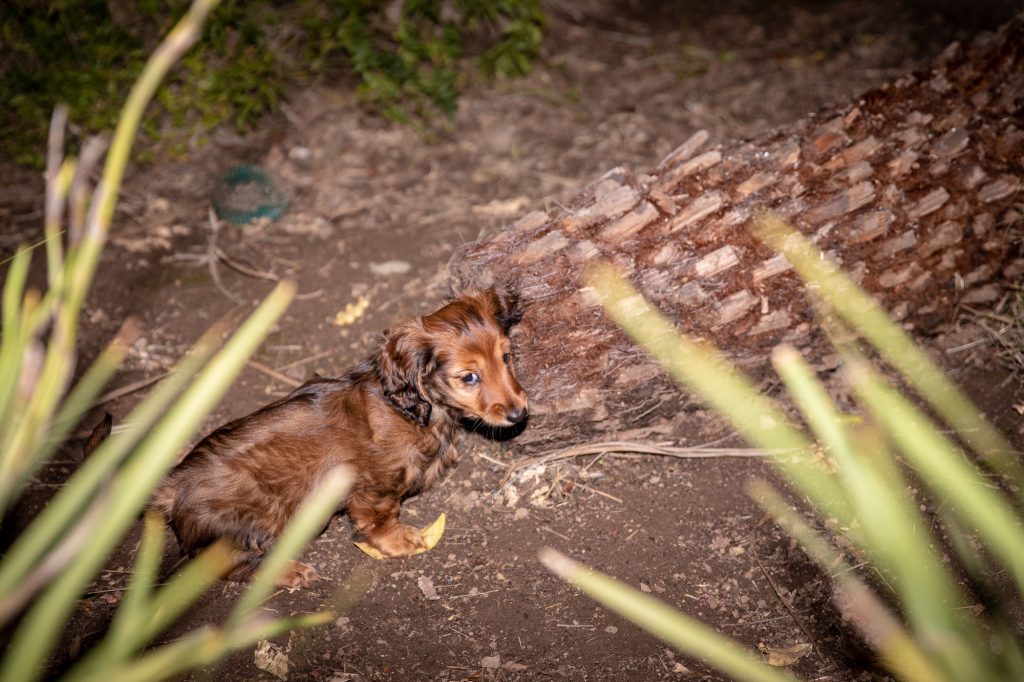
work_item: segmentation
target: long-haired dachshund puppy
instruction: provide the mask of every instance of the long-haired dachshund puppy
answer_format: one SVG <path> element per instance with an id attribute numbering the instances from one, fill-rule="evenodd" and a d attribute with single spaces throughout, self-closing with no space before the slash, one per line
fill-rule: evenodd
<path id="1" fill-rule="evenodd" d="M 492 289 L 460 296 L 432 314 L 407 321 L 386 332 L 380 350 L 339 378 L 313 378 L 283 399 L 222 427 L 201 441 L 159 486 L 150 508 L 164 515 L 175 534 L 183 555 L 191 555 L 215 541 L 226 538 L 233 549 L 235 566 L 228 578 L 243 581 L 251 576 L 299 506 L 325 473 L 339 465 L 348 465 L 355 478 L 341 509 L 346 509 L 357 532 L 386 556 L 407 556 L 424 545 L 420 533 L 398 521 L 402 498 L 426 488 L 459 459 L 452 442 L 460 421 L 469 420 L 500 428 L 520 424 L 527 418 L 527 397 L 512 371 L 509 331 L 522 317 L 515 294 Z M 285 586 L 304 586 L 319 576 L 313 568 L 294 561 L 279 582 Z"/>

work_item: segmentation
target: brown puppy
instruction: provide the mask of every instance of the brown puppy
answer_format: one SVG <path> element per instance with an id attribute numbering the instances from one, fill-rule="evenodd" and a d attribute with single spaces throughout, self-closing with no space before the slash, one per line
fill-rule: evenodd
<path id="1" fill-rule="evenodd" d="M 191 555 L 220 538 L 231 542 L 237 565 L 228 578 L 244 581 L 254 572 L 299 505 L 326 472 L 339 465 L 348 465 L 355 478 L 344 505 L 355 527 L 369 544 L 388 556 L 407 556 L 424 545 L 419 532 L 398 522 L 401 499 L 427 487 L 459 459 L 451 440 L 461 420 L 477 420 L 493 427 L 511 427 L 527 418 L 527 398 L 512 369 L 508 330 L 521 319 L 515 295 L 489 290 L 462 296 L 429 315 L 408 321 L 387 332 L 378 352 L 339 378 L 313 378 L 287 397 L 218 429 L 199 443 L 158 488 L 150 508 L 166 516 L 184 555 Z M 301 586 L 319 577 L 311 567 L 295 562 L 280 580 L 282 585 Z"/>

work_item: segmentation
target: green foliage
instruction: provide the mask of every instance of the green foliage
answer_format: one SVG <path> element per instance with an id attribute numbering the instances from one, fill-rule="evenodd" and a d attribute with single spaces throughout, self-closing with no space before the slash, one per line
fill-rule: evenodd
<path id="1" fill-rule="evenodd" d="M 47 199 L 44 229 L 48 279 L 45 293 L 27 285 L 32 248 L 22 249 L 10 260 L 2 295 L 2 337 L 0 341 L 0 515 L 6 514 L 38 469 L 88 410 L 127 352 L 129 341 L 120 334 L 68 392 L 74 369 L 78 319 L 107 234 L 131 145 L 147 103 L 170 67 L 197 38 L 202 22 L 217 0 L 197 0 L 139 73 L 117 125 L 102 175 L 89 200 L 87 190 L 100 156 L 95 139 L 84 145 L 81 159 L 63 159 L 66 108 L 53 115 L 47 157 Z M 123 428 L 103 440 L 0 558 L 0 626 L 6 643 L 0 659 L 0 678 L 7 682 L 29 682 L 42 678 L 45 665 L 81 596 L 142 511 L 154 487 L 175 461 L 184 445 L 218 402 L 294 296 L 294 284 L 281 283 L 218 351 L 221 328 L 207 333 L 177 367 L 128 415 Z M 231 651 L 293 628 L 323 624 L 334 617 L 322 612 L 288 619 L 267 619 L 253 608 L 265 598 L 287 562 L 321 528 L 345 492 L 347 477 L 332 471 L 299 510 L 226 625 L 204 627 L 161 647 L 148 647 L 230 567 L 230 550 L 217 544 L 176 573 L 165 586 L 157 587 L 157 570 L 165 541 L 162 519 L 148 517 L 132 580 L 105 637 L 66 674 L 70 680 L 159 680 L 217 660 Z"/>
<path id="2" fill-rule="evenodd" d="M 682 384 L 690 388 L 723 415 L 752 443 L 776 454 L 772 463 L 818 515 L 820 529 L 812 528 L 769 483 L 754 482 L 750 493 L 834 579 L 837 598 L 846 605 L 844 614 L 897 678 L 908 680 L 1024 680 L 1024 649 L 1012 615 L 1024 595 L 1024 478 L 1017 454 L 959 391 L 882 309 L 800 235 L 774 217 L 758 218 L 754 232 L 791 262 L 817 303 L 823 325 L 844 362 L 848 382 L 865 415 L 843 415 L 797 350 L 783 346 L 771 358 L 806 426 L 795 426 L 775 401 L 759 394 L 754 386 L 712 348 L 682 336 L 607 265 L 591 270 L 589 280 L 611 316 Z M 777 679 L 780 675 L 696 621 L 548 550 L 541 559 L 552 571 L 662 639 L 741 680 Z M 946 424 L 939 424 L 887 382 L 863 353 L 870 346 Z M 971 605 L 983 598 L 990 608 L 978 615 Z M 937 511 L 934 521 L 920 514 L 926 507 Z M 948 566 L 940 552 L 949 552 L 955 560 Z M 858 573 L 858 566 L 868 566 L 873 573 Z M 994 584 L 999 574 L 1010 584 Z"/>
<path id="3" fill-rule="evenodd" d="M 215 126 L 229 123 L 241 132 L 249 128 L 278 102 L 290 84 L 314 79 L 337 65 L 347 64 L 361 80 L 358 90 L 366 104 L 394 120 L 425 122 L 440 114 L 452 116 L 467 70 L 463 52 L 473 52 L 473 59 L 488 77 L 513 77 L 527 73 L 538 54 L 544 21 L 538 0 L 454 0 L 409 0 L 395 7 L 380 0 L 338 0 L 327 3 L 310 0 L 225 0 L 206 26 L 201 46 L 184 58 L 181 67 L 160 90 L 142 125 L 148 142 L 174 149 L 190 138 L 200 139 Z M 67 102 L 83 136 L 114 126 L 120 102 L 158 39 L 187 8 L 185 0 L 149 0 L 137 3 L 111 3 L 104 0 L 10 0 L 0 5 L 0 152 L 23 163 L 41 163 L 40 148 L 50 111 L 60 102 Z"/>

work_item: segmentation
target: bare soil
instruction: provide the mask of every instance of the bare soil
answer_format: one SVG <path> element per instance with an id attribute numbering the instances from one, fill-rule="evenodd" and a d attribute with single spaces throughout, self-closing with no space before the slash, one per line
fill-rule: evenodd
<path id="1" fill-rule="evenodd" d="M 215 320 L 239 320 L 273 285 L 219 263 L 215 282 L 210 265 L 210 196 L 222 171 L 240 163 L 256 163 L 275 174 L 290 194 L 289 211 L 275 223 L 243 227 L 221 224 L 216 243 L 240 269 L 296 279 L 301 294 L 254 360 L 295 380 L 339 373 L 369 353 L 380 331 L 399 319 L 435 309 L 447 293 L 446 263 L 456 246 L 570 195 L 614 165 L 646 169 L 701 127 L 715 140 L 752 136 L 925 64 L 951 40 L 969 36 L 1007 16 L 942 14 L 920 5 L 854 1 L 767 3 L 724 0 L 701 7 L 593 0 L 546 3 L 551 20 L 542 62 L 525 80 L 469 83 L 452 124 L 424 131 L 393 125 L 360 110 L 349 82 L 298 90 L 260 130 L 243 138 L 222 130 L 182 161 L 166 160 L 131 172 L 82 323 L 82 358 L 91 359 L 128 316 L 138 316 L 146 330 L 114 384 L 120 386 L 165 372 Z M 445 511 L 449 528 L 437 549 L 406 560 L 373 561 L 353 547 L 348 519 L 337 517 L 303 556 L 327 578 L 310 589 L 276 594 L 261 607 L 276 616 L 341 608 L 334 625 L 283 636 L 272 642 L 288 656 L 288 679 L 351 680 L 594 680 L 721 679 L 712 669 L 677 652 L 553 578 L 537 561 L 537 550 L 548 545 L 648 592 L 750 647 L 812 643 L 815 649 L 794 664 L 793 672 L 808 679 L 872 679 L 884 677 L 844 633 L 831 602 L 829 581 L 781 530 L 765 523 L 744 490 L 749 480 L 773 476 L 757 457 L 703 460 L 645 456 L 590 456 L 528 469 L 503 490 L 497 488 L 507 463 L 534 453 L 467 434 L 462 439 L 463 462 L 450 478 L 403 505 L 405 521 L 423 526 Z M 984 407 L 1019 442 L 1022 422 L 1011 407 L 1024 397 L 1021 381 L 995 366 L 985 344 L 945 354 L 978 338 L 976 330 L 951 323 L 927 343 Z M 99 638 L 121 595 L 139 536 L 136 529 L 82 601 L 60 657 L 85 649 Z M 42 190 L 38 175 L 6 166 L 0 196 L 0 251 L 37 238 Z M 206 425 L 206 431 L 288 392 L 289 386 L 250 365 Z M 221 622 L 244 587 L 223 582 L 161 639 L 166 642 L 201 624 Z M 26 519 L 75 467 L 79 452 L 69 445 L 20 510 Z M 270 680 L 248 649 L 192 679 Z M 688 442 L 743 446 L 710 415 L 696 414 Z M 370 302 L 365 314 L 349 326 L 335 325 L 336 314 L 362 295 Z M 142 396 L 139 391 L 104 406 L 120 421 Z M 424 578 L 436 588 L 438 599 L 427 598 Z M 165 569 L 177 555 L 169 540 Z"/>

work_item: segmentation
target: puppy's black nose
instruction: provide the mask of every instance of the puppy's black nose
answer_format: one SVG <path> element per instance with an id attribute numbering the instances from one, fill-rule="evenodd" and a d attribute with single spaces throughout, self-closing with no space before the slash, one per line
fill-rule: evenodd
<path id="1" fill-rule="evenodd" d="M 506 416 L 506 418 L 510 423 L 515 424 L 519 423 L 525 419 L 528 415 L 528 410 L 524 407 L 516 410 L 510 411 Z"/>

